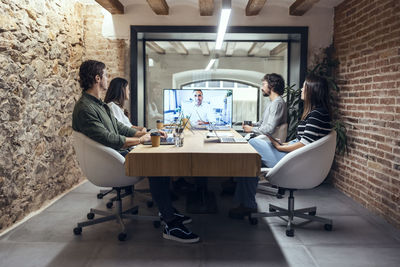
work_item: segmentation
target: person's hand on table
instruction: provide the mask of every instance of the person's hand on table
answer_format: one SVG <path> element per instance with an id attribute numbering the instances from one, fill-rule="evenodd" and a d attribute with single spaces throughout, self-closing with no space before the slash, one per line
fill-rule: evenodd
<path id="1" fill-rule="evenodd" d="M 158 131 L 161 135 L 161 138 L 167 138 L 168 136 L 169 135 L 165 132 L 160 130 Z"/>
<path id="2" fill-rule="evenodd" d="M 144 129 L 137 131 L 135 135 L 136 137 L 140 137 L 143 136 L 147 134 L 147 132 L 146 128 L 142 128 Z"/>
<path id="3" fill-rule="evenodd" d="M 242 127 L 244 131 L 245 132 L 250 133 L 248 132 L 252 132 L 252 128 L 254 127 L 247 125 L 242 125 Z"/>
<path id="4" fill-rule="evenodd" d="M 139 139 L 140 144 L 144 144 L 143 143 L 151 140 L 150 134 L 146 133 L 147 134 L 142 135 Z"/>

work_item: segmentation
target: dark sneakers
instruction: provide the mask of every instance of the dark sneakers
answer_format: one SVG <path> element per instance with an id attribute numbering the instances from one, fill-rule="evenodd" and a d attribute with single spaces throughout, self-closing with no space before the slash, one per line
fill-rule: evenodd
<path id="1" fill-rule="evenodd" d="M 183 224 L 187 224 L 192 222 L 192 218 L 179 213 L 175 208 L 174 210 L 174 214 L 176 218 L 175 219 L 179 221 Z M 165 223 L 162 216 L 160 212 L 158 214 L 160 218 L 160 220 L 164 225 Z"/>
<path id="2" fill-rule="evenodd" d="M 182 223 L 180 219 L 181 218 L 177 218 L 172 221 L 173 222 L 167 223 L 164 227 L 163 234 L 163 238 L 183 243 L 194 243 L 199 241 L 200 239 L 198 236 L 186 228 Z"/>
<path id="3" fill-rule="evenodd" d="M 244 217 L 249 216 L 250 216 L 251 213 L 256 213 L 257 211 L 257 209 L 255 208 L 250 208 L 242 206 L 238 206 L 240 207 L 230 209 L 229 212 L 229 217 L 235 219 L 244 219 Z"/>

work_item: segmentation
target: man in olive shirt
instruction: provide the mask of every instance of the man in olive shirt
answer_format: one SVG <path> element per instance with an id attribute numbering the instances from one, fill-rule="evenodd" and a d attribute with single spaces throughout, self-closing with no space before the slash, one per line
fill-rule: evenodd
<path id="1" fill-rule="evenodd" d="M 113 115 L 107 104 L 100 99 L 101 93 L 107 90 L 107 78 L 106 67 L 104 63 L 93 60 L 89 60 L 82 63 L 79 73 L 80 80 L 80 84 L 83 90 L 82 95 L 74 107 L 72 125 L 73 129 L 84 134 L 95 141 L 112 148 L 116 150 L 124 156 L 128 153 L 131 147 L 150 140 L 150 136 L 144 132 L 126 126 L 118 121 Z M 169 177 L 149 177 L 149 184 L 153 199 L 159 208 L 161 218 L 165 224 L 163 235 L 164 238 L 185 243 L 193 243 L 199 241 L 199 237 L 187 229 L 183 224 L 191 222 L 191 218 L 178 213 L 173 207 L 171 202 L 169 190 Z"/>

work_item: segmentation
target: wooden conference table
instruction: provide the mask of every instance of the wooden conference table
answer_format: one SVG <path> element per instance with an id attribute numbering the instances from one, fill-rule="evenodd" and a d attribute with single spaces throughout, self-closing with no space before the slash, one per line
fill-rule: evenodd
<path id="1" fill-rule="evenodd" d="M 173 145 L 162 145 L 158 147 L 153 147 L 150 145 L 140 145 L 128 153 L 125 162 L 126 174 L 129 176 L 146 176 L 150 177 L 163 176 L 196 177 L 255 177 L 259 175 L 261 164 L 261 157 L 252 146 L 247 143 L 241 143 L 233 144 L 205 142 L 211 140 L 206 138 L 208 131 L 195 131 L 193 132 L 185 130 L 184 133 L 184 141 L 182 147 L 176 147 Z M 207 179 L 202 178 L 196 179 L 197 191 L 187 195 L 186 211 L 190 213 L 214 213 L 218 211 L 215 195 L 207 190 Z M 230 130 L 235 136 L 241 136 L 236 131 Z"/>
<path id="2" fill-rule="evenodd" d="M 259 175 L 261 164 L 261 158 L 254 148 L 247 143 L 237 144 L 213 143 L 204 142 L 208 131 L 192 131 L 185 130 L 183 147 L 176 147 L 173 145 L 162 145 L 158 147 L 153 147 L 150 145 L 139 145 L 128 154 L 125 161 L 126 175 L 131 176 L 169 176 L 192 177 L 255 177 Z M 230 131 L 235 135 L 240 136 L 235 130 Z"/>

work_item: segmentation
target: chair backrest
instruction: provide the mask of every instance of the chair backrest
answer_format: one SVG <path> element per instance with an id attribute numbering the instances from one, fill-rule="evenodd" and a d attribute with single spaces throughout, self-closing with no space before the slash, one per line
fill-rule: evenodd
<path id="1" fill-rule="evenodd" d="M 276 127 L 276 128 L 272 136 L 279 139 L 283 142 L 285 142 L 287 137 L 287 131 L 288 125 L 289 124 L 285 123 Z"/>
<path id="2" fill-rule="evenodd" d="M 280 187 L 291 189 L 309 189 L 318 186 L 326 177 L 331 167 L 334 158 L 336 145 L 336 131 L 332 131 L 330 134 L 310 144 L 289 153 L 284 157 L 271 169 L 269 171 L 266 177 L 270 183 Z"/>
<path id="3" fill-rule="evenodd" d="M 79 132 L 73 131 L 73 143 L 79 164 L 83 173 L 89 181 L 98 186 L 105 187 L 120 187 L 132 185 L 143 179 L 140 177 L 130 177 L 125 175 L 125 169 L 124 165 L 125 159 L 120 153 L 113 149 L 96 142 Z"/>

